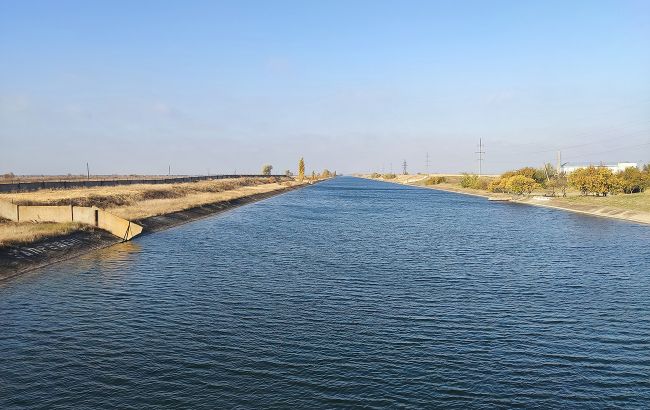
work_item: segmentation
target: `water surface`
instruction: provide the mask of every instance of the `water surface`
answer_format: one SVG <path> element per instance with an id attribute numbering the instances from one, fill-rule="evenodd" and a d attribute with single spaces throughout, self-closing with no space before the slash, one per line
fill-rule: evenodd
<path id="1" fill-rule="evenodd" d="M 41 408 L 248 407 L 434 407 L 647 408 L 650 398 L 650 229 L 646 226 L 540 208 L 489 202 L 480 198 L 344 177 L 286 194 L 46 268 L 0 286 L 0 408 L 26 407 Z"/>

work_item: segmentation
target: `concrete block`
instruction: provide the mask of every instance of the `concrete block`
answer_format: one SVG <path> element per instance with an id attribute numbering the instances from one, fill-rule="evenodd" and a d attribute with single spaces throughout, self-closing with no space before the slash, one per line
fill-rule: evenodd
<path id="1" fill-rule="evenodd" d="M 129 240 L 141 233 L 143 228 L 139 225 L 105 211 L 101 210 L 98 210 L 98 227 L 107 231 L 125 240 Z"/>

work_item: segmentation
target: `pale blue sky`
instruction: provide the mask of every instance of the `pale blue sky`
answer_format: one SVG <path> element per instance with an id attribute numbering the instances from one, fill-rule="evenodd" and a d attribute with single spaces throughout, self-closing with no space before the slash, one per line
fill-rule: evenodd
<path id="1" fill-rule="evenodd" d="M 95 173 L 165 173 L 169 163 L 175 173 L 257 172 L 262 163 L 272 163 L 277 171 L 296 168 L 297 159 L 304 154 L 309 169 L 326 167 L 344 172 L 396 169 L 405 158 L 413 171 L 424 171 L 425 152 L 429 151 L 431 171 L 450 172 L 476 170 L 475 151 L 480 136 L 486 145 L 486 172 L 500 172 L 511 167 L 554 161 L 556 149 L 561 148 L 566 161 L 650 161 L 650 1 L 159 1 L 0 1 L 0 172 L 33 173 L 82 173 L 87 160 Z"/>

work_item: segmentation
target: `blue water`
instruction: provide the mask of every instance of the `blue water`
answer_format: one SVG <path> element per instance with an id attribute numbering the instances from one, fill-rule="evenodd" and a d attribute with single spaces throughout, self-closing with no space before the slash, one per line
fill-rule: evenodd
<path id="1" fill-rule="evenodd" d="M 230 408 L 435 407 L 468 408 L 521 407 L 529 408 L 650 408 L 650 227 L 554 210 L 491 202 L 480 198 L 344 177 L 276 197 L 58 264 L 0 285 L 0 408 Z"/>

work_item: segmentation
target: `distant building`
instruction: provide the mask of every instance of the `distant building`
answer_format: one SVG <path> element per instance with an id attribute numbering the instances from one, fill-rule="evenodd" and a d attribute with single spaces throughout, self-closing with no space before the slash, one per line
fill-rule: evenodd
<path id="1" fill-rule="evenodd" d="M 577 164 L 571 163 L 563 164 L 561 168 L 563 172 L 568 174 L 573 172 L 578 169 L 585 168 L 592 166 L 599 168 L 605 168 L 609 169 L 614 173 L 623 171 L 628 168 L 637 168 L 639 164 L 630 162 L 620 162 L 616 164 L 601 164 L 603 163 L 595 164 L 591 163 L 585 164 Z"/>

